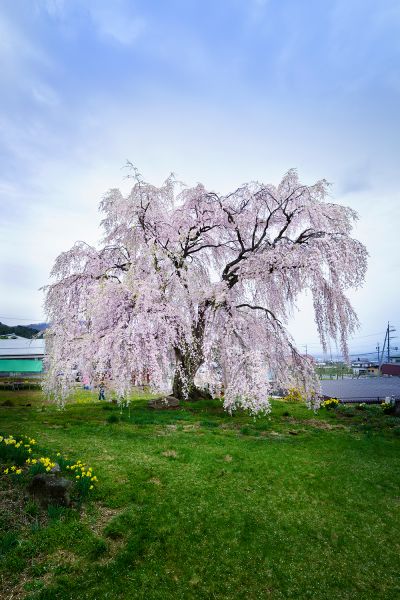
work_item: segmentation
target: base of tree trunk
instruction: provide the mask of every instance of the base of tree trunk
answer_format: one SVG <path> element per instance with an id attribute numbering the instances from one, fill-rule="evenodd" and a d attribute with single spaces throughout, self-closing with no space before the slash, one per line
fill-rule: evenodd
<path id="1" fill-rule="evenodd" d="M 187 390 L 187 386 L 184 385 L 180 375 L 179 371 L 176 371 L 174 378 L 173 384 L 172 395 L 176 398 L 182 401 L 188 401 L 211 400 L 213 396 L 206 390 L 202 388 L 197 387 L 194 383 L 192 377 L 188 378 L 190 382 L 188 395 L 186 397 Z"/>
<path id="2" fill-rule="evenodd" d="M 207 390 L 199 388 L 195 386 L 193 386 L 190 391 L 187 400 L 190 401 L 211 400 L 212 396 Z"/>

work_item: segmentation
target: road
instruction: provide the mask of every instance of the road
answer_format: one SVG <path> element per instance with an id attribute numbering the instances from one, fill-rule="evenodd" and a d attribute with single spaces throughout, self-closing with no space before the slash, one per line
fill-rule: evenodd
<path id="1" fill-rule="evenodd" d="M 323 394 L 340 398 L 348 398 L 357 397 L 364 398 L 392 396 L 400 396 L 400 377 L 369 377 L 367 378 L 349 378 L 329 380 L 323 380 L 321 383 Z"/>

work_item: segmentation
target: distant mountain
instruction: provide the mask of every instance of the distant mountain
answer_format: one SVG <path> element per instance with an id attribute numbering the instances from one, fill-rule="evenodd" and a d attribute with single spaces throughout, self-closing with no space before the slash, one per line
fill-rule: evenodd
<path id="1" fill-rule="evenodd" d="M 26 327 L 37 330 L 38 331 L 42 331 L 48 328 L 49 327 L 49 323 L 43 322 L 40 323 L 32 324 L 27 325 Z"/>
<path id="2" fill-rule="evenodd" d="M 33 326 L 20 326 L 22 325 L 14 326 L 8 326 L 0 322 L 0 336 L 15 334 L 15 335 L 30 339 L 34 337 L 35 335 L 39 333 L 39 329 Z"/>

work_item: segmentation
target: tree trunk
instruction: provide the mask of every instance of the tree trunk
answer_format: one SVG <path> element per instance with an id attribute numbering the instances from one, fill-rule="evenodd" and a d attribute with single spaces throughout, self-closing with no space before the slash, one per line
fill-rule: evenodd
<path id="1" fill-rule="evenodd" d="M 184 380 L 182 377 L 182 366 L 176 369 L 173 382 L 173 396 L 180 400 L 184 400 L 193 401 L 207 399 L 212 399 L 211 394 L 207 391 L 196 386 L 194 382 L 194 376 L 188 371 L 184 371 Z"/>
<path id="2" fill-rule="evenodd" d="M 194 379 L 198 370 L 203 362 L 203 343 L 205 323 L 205 313 L 210 304 L 207 302 L 199 307 L 196 324 L 192 327 L 193 341 L 193 347 L 184 352 L 179 348 L 175 348 L 176 368 L 173 384 L 173 395 L 180 400 L 191 400 L 210 399 L 213 397 L 207 391 L 199 388 L 194 384 Z"/>
<path id="3" fill-rule="evenodd" d="M 176 362 L 176 369 L 173 382 L 173 396 L 181 400 L 187 400 L 191 401 L 212 398 L 211 394 L 205 390 L 197 387 L 194 382 L 194 379 L 198 370 L 203 362 L 202 353 L 187 352 L 186 354 L 182 354 L 181 350 L 176 348 L 175 350 Z"/>

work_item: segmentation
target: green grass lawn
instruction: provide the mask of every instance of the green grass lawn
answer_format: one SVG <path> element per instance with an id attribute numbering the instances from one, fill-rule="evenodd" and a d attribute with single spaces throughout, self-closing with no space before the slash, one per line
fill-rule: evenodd
<path id="1" fill-rule="evenodd" d="M 334 413 L 323 409 L 317 415 L 298 404 L 274 401 L 272 415 L 255 420 L 245 415 L 224 415 L 218 402 L 193 403 L 175 411 L 150 412 L 144 398 L 135 398 L 129 411 L 109 404 L 96 402 L 89 392 L 80 392 L 64 411 L 45 403 L 40 392 L 0 392 L 0 433 L 35 436 L 42 451 L 54 456 L 58 450 L 72 459 L 81 459 L 93 467 L 99 480 L 92 497 L 80 510 L 50 510 L 45 514 L 26 496 L 22 485 L 12 484 L 6 475 L 0 477 L 0 598 L 65 599 L 268 599 L 391 599 L 400 597 L 399 567 L 400 535 L 400 419 L 382 414 L 378 406 L 360 412 L 353 408 Z"/>

